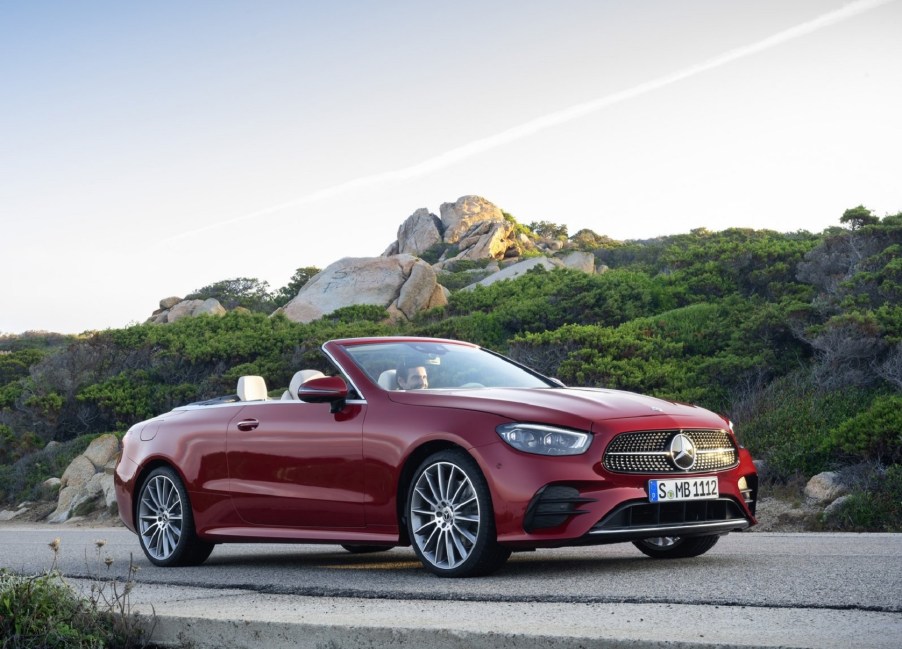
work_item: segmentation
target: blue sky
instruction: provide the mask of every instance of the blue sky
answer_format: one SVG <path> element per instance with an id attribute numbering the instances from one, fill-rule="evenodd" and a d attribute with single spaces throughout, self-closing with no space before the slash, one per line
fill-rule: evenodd
<path id="1" fill-rule="evenodd" d="M 0 333 L 40 329 L 73 333 L 146 320 L 163 296 L 182 295 L 211 282 L 239 276 L 260 278 L 278 289 L 299 266 L 324 266 L 344 256 L 377 256 L 393 241 L 399 224 L 419 207 L 438 213 L 440 205 L 467 194 L 480 194 L 523 221 L 549 220 L 623 239 L 731 227 L 818 231 L 836 223 L 845 209 L 862 203 L 880 215 L 902 211 L 902 38 L 902 1 L 764 0 L 653 0 L 422 2 L 55 2 L 0 1 L 0 274 Z"/>

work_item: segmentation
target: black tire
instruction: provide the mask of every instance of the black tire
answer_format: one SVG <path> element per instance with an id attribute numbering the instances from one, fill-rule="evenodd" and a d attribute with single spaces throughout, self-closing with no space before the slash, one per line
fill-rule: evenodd
<path id="1" fill-rule="evenodd" d="M 389 546 L 354 545 L 344 544 L 341 547 L 348 552 L 354 554 L 365 554 L 385 551 L 393 549 Z"/>
<path id="2" fill-rule="evenodd" d="M 428 570 L 441 577 L 469 577 L 489 574 L 501 568 L 512 552 L 497 543 L 493 509 L 488 485 L 477 464 L 467 453 L 459 449 L 449 449 L 433 454 L 422 463 L 415 473 L 408 492 L 405 510 L 408 533 L 415 553 Z"/>
<path id="3" fill-rule="evenodd" d="M 205 562 L 215 545 L 201 540 L 196 535 L 191 507 L 187 492 L 178 474 L 171 467 L 159 467 L 150 473 L 142 485 L 138 496 L 136 516 L 136 525 L 140 544 L 149 561 L 155 565 L 163 567 L 198 565 Z"/>
<path id="4" fill-rule="evenodd" d="M 681 558 L 687 558 L 702 555 L 713 547 L 719 539 L 719 535 L 707 535 L 709 536 L 685 537 L 653 537 L 632 542 L 638 549 L 649 557 L 660 559 Z"/>

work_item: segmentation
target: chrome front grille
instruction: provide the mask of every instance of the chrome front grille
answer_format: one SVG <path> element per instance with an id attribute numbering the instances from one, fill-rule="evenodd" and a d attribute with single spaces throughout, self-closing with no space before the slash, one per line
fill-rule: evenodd
<path id="1" fill-rule="evenodd" d="M 710 430 L 674 429 L 621 433 L 614 438 L 605 451 L 603 462 L 605 468 L 610 471 L 620 473 L 700 473 L 726 469 L 736 466 L 738 462 L 738 453 L 728 433 L 723 430 Z M 674 462 L 671 442 L 681 434 L 690 441 L 694 448 L 695 458 L 694 464 L 687 470 L 679 469 Z"/>

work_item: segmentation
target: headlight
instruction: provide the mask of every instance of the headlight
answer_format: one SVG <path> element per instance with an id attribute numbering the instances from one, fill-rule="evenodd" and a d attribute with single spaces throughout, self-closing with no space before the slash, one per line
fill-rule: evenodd
<path id="1" fill-rule="evenodd" d="M 530 424 L 512 423 L 499 426 L 495 429 L 503 440 L 515 449 L 533 454 L 557 456 L 582 454 L 588 449 L 591 439 L 590 434 L 539 424 Z"/>

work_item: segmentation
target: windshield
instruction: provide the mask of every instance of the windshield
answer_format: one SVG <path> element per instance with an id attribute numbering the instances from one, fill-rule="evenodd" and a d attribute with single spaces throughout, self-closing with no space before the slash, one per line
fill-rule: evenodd
<path id="1" fill-rule="evenodd" d="M 557 386 L 506 359 L 479 348 L 458 345 L 429 342 L 398 342 L 357 345 L 344 347 L 348 354 L 373 382 L 386 389 L 405 389 L 403 385 L 399 385 L 395 376 L 399 368 L 406 372 L 406 368 L 424 368 L 427 376 L 428 389 L 499 387 L 543 388 Z"/>

